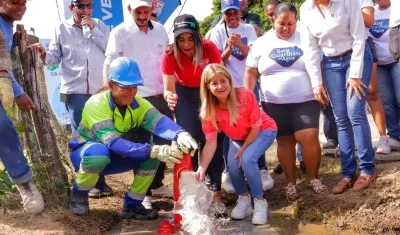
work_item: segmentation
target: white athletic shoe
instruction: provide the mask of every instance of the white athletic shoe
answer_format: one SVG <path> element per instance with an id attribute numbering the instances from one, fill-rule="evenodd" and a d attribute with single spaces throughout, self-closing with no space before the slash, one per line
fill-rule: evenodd
<path id="1" fill-rule="evenodd" d="M 253 216 L 252 221 L 253 224 L 258 225 L 266 224 L 267 222 L 267 218 L 268 204 L 266 200 L 259 200 L 255 198 L 254 201 L 254 212 Z"/>
<path id="2" fill-rule="evenodd" d="M 235 192 L 235 190 L 232 184 L 232 182 L 230 176 L 228 172 L 223 172 L 222 177 L 222 188 L 224 188 L 227 193 L 230 194 L 234 194 Z"/>
<path id="3" fill-rule="evenodd" d="M 149 210 L 154 208 L 152 208 L 151 200 L 152 202 L 152 197 L 150 196 L 146 196 L 143 201 L 142 204 L 145 208 Z"/>
<path id="4" fill-rule="evenodd" d="M 167 186 L 163 185 L 161 187 L 154 189 L 151 190 L 153 198 L 154 197 L 160 197 L 173 198 L 173 193 Z"/>
<path id="5" fill-rule="evenodd" d="M 32 179 L 29 181 L 19 185 L 17 185 L 17 188 L 22 198 L 22 203 L 25 210 L 30 214 L 37 214 L 41 212 L 44 208 L 44 203 L 43 198 L 41 194 L 37 189 Z"/>
<path id="6" fill-rule="evenodd" d="M 381 136 L 378 144 L 377 147 L 376 153 L 381 154 L 389 154 L 391 153 L 391 149 L 389 141 L 389 138 L 386 136 Z"/>
<path id="7" fill-rule="evenodd" d="M 391 149 L 393 149 L 400 150 L 400 141 L 390 138 L 389 139 L 389 144 Z"/>
<path id="8" fill-rule="evenodd" d="M 261 177 L 262 179 L 263 191 L 266 191 L 273 188 L 274 186 L 274 181 L 267 169 L 262 169 L 264 170 L 260 170 Z"/>
<path id="9" fill-rule="evenodd" d="M 240 220 L 245 218 L 251 215 L 252 213 L 251 197 L 249 196 L 243 196 L 239 195 L 239 197 L 236 203 L 236 205 L 233 209 L 231 213 L 231 217 L 234 219 Z"/>

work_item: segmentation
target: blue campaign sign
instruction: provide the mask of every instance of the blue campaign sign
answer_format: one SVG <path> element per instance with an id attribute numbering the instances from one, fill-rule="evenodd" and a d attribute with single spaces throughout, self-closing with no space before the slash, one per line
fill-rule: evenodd
<path id="1" fill-rule="evenodd" d="M 164 24 L 175 10 L 181 3 L 181 1 L 179 0 L 153 0 L 154 13 L 156 13 L 158 20 L 161 24 Z"/>
<path id="2" fill-rule="evenodd" d="M 109 26 L 110 28 L 111 29 L 118 25 L 124 21 L 122 0 L 95 0 L 93 1 L 94 5 L 92 16 L 93 18 L 97 18 L 102 20 L 105 24 Z"/>

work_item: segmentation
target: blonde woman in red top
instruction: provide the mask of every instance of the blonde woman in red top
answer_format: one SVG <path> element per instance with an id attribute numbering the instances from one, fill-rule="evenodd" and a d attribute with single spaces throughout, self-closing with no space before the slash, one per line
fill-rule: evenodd
<path id="1" fill-rule="evenodd" d="M 268 206 L 267 202 L 263 197 L 263 190 L 260 172 L 258 166 L 258 160 L 263 153 L 269 148 L 274 141 L 277 133 L 277 127 L 274 121 L 265 113 L 260 109 L 254 93 L 244 88 L 234 88 L 232 81 L 232 77 L 224 66 L 220 64 L 210 64 L 204 69 L 202 77 L 200 90 L 201 102 L 200 117 L 202 121 L 202 128 L 205 135 L 206 141 L 202 154 L 199 168 L 196 173 L 196 178 L 202 180 L 217 148 L 217 136 L 219 132 L 225 133 L 230 139 L 230 143 L 228 155 L 228 171 L 231 177 L 235 191 L 239 196 L 237 203 L 231 214 L 232 219 L 243 219 L 252 214 L 251 196 L 253 197 L 255 206 L 252 222 L 255 224 L 265 224 L 267 221 L 267 210 Z M 251 193 L 248 192 L 245 180 L 245 176 L 250 186 Z"/>

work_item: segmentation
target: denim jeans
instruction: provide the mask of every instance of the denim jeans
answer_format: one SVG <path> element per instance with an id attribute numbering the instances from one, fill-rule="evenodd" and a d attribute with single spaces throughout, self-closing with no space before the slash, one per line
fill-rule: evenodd
<path id="1" fill-rule="evenodd" d="M 386 125 L 388 132 L 389 137 L 396 140 L 400 140 L 400 127 L 399 123 L 400 113 L 400 66 L 397 62 L 393 64 L 385 65 L 378 65 L 377 75 L 378 77 L 378 87 L 381 100 L 385 111 L 386 121 Z"/>
<path id="2" fill-rule="evenodd" d="M 223 149 L 224 167 L 224 171 L 227 172 L 228 172 L 228 154 L 230 142 L 230 138 L 226 136 L 225 136 L 223 144 Z M 263 153 L 258 160 L 258 164 L 259 170 L 267 170 L 266 162 L 265 153 Z"/>
<path id="3" fill-rule="evenodd" d="M 247 188 L 245 180 L 245 175 L 250 187 L 252 197 L 257 198 L 263 196 L 263 189 L 261 177 L 258 166 L 257 162 L 261 155 L 263 153 L 271 146 L 275 139 L 278 131 L 272 130 L 263 130 L 259 132 L 256 140 L 247 147 L 244 151 L 242 155 L 242 165 L 239 169 L 239 158 L 234 159 L 235 154 L 239 151 L 244 142 L 245 141 L 237 141 L 230 139 L 230 142 L 228 156 L 228 169 L 232 182 L 235 191 L 239 196 L 247 192 Z"/>
<path id="4" fill-rule="evenodd" d="M 78 128 L 82 118 L 82 114 L 84 106 L 86 102 L 91 96 L 91 94 L 68 94 L 68 99 L 65 105 L 69 115 L 70 119 L 72 132 L 74 136 L 75 136 L 77 129 Z"/>
<path id="5" fill-rule="evenodd" d="M 4 166 L 8 173 L 9 177 L 13 183 L 17 184 L 21 184 L 29 181 L 32 177 L 32 170 L 28 165 L 26 157 L 24 156 L 22 147 L 20 141 L 19 137 L 12 122 L 6 114 L 5 110 L 0 101 L 0 158 Z"/>
<path id="6" fill-rule="evenodd" d="M 346 178 L 354 178 L 357 168 L 357 162 L 355 156 L 355 149 L 354 136 L 358 146 L 359 168 L 360 172 L 364 174 L 372 174 L 375 170 L 375 154 L 372 146 L 371 133 L 367 117 L 365 111 L 365 107 L 368 90 L 367 88 L 363 88 L 366 95 L 360 99 L 354 94 L 349 100 L 349 89 L 345 88 L 346 83 L 350 66 L 351 52 L 341 56 L 329 57 L 324 56 L 322 62 L 322 72 L 332 106 L 338 131 L 338 135 L 341 157 L 342 176 Z M 363 74 L 361 80 L 368 88 L 372 70 L 372 53 L 367 45 L 365 49 Z"/>
<path id="7" fill-rule="evenodd" d="M 191 134 L 194 139 L 198 142 L 199 146 L 199 150 L 192 159 L 193 169 L 195 172 L 198 167 L 198 162 L 199 154 L 204 146 L 205 141 L 205 137 L 203 132 L 201 123 L 199 118 L 200 98 L 200 88 L 194 88 L 186 87 L 176 84 L 176 91 L 178 98 L 178 102 L 175 108 L 175 113 L 178 126 L 179 125 L 184 129 Z M 209 175 L 211 183 L 211 187 L 213 191 L 217 191 L 221 190 L 221 179 L 224 166 L 223 159 L 223 146 L 224 134 L 219 132 L 218 136 L 218 140 L 217 149 L 211 162 L 207 170 L 207 174 Z"/>
<path id="8" fill-rule="evenodd" d="M 337 142 L 338 142 L 338 135 L 336 123 L 331 104 L 330 103 L 324 108 L 322 108 L 323 118 L 324 116 L 323 124 L 323 128 L 324 134 L 327 140 L 333 140 Z"/>

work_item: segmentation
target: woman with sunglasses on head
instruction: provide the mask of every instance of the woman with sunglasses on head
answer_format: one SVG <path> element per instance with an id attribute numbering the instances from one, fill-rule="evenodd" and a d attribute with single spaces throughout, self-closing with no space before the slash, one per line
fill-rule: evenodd
<path id="1" fill-rule="evenodd" d="M 252 221 L 253 224 L 263 224 L 267 223 L 267 215 L 268 205 L 263 196 L 263 190 L 261 178 L 257 162 L 261 155 L 271 146 L 276 136 L 276 125 L 274 121 L 260 109 L 255 96 L 252 91 L 242 88 L 235 88 L 232 77 L 224 66 L 219 64 L 210 64 L 204 70 L 201 82 L 201 102 L 200 117 L 202 121 L 202 127 L 206 137 L 206 143 L 202 152 L 201 160 L 199 168 L 196 173 L 197 180 L 203 180 L 207 169 L 217 148 L 217 136 L 219 132 L 224 132 L 229 138 L 228 169 L 235 191 L 239 196 L 236 205 L 230 214 L 233 219 L 244 219 L 252 214 L 251 196 L 254 198 L 254 211 Z M 250 187 L 251 194 L 248 192 L 245 177 L 246 177 Z"/>
<path id="2" fill-rule="evenodd" d="M 314 95 L 321 104 L 325 104 L 327 96 L 325 92 L 324 83 L 328 92 L 338 130 L 339 147 L 341 156 L 342 178 L 332 191 L 336 193 L 342 193 L 354 184 L 353 190 L 357 191 L 367 188 L 376 177 L 375 166 L 375 154 L 372 145 L 370 128 L 365 111 L 365 107 L 371 75 L 372 65 L 372 55 L 369 47 L 364 45 L 366 37 L 364 21 L 360 8 L 360 1 L 350 0 L 307 0 L 301 7 L 301 20 L 302 44 L 305 51 L 306 67 L 311 79 Z M 356 143 L 358 152 L 359 164 L 357 164 L 355 153 Z M 357 165 L 361 173 L 357 178 Z"/>
<path id="3" fill-rule="evenodd" d="M 177 123 L 190 133 L 200 146 L 200 151 L 205 139 L 201 128 L 201 124 L 199 118 L 200 96 L 200 85 L 201 75 L 205 67 L 211 63 L 222 63 L 221 54 L 215 44 L 208 40 L 202 39 L 199 30 L 199 24 L 193 16 L 184 14 L 175 18 L 174 23 L 174 43 L 166 51 L 163 56 L 161 64 L 164 84 L 164 97 L 168 104 L 175 114 Z M 214 204 L 217 208 L 218 212 L 225 212 L 225 208 L 221 202 L 221 180 L 224 163 L 223 165 L 222 147 L 224 136 L 222 132 L 218 137 L 219 143 L 219 147 L 216 152 L 216 156 L 210 166 L 208 173 L 211 183 L 211 187 L 214 192 Z M 196 153 L 192 160 L 194 170 L 198 169 L 198 154 Z"/>
<path id="4" fill-rule="evenodd" d="M 322 184 L 318 177 L 321 155 L 321 150 L 319 142 L 319 126 L 320 104 L 316 101 L 312 91 L 311 83 L 305 67 L 304 53 L 301 44 L 300 32 L 296 30 L 297 20 L 297 8 L 291 3 L 280 3 L 276 8 L 274 15 L 274 30 L 258 39 L 252 47 L 246 62 L 247 67 L 244 78 L 245 88 L 253 89 L 257 77 L 261 74 L 262 105 L 263 109 L 270 117 L 274 119 L 278 127 L 277 140 L 278 146 L 277 150 L 278 158 L 287 179 L 286 194 L 287 199 L 294 199 L 299 196 L 296 185 L 296 152 L 295 147 L 298 142 L 301 146 L 310 186 L 315 193 L 319 194 L 326 191 L 326 186 Z"/>

